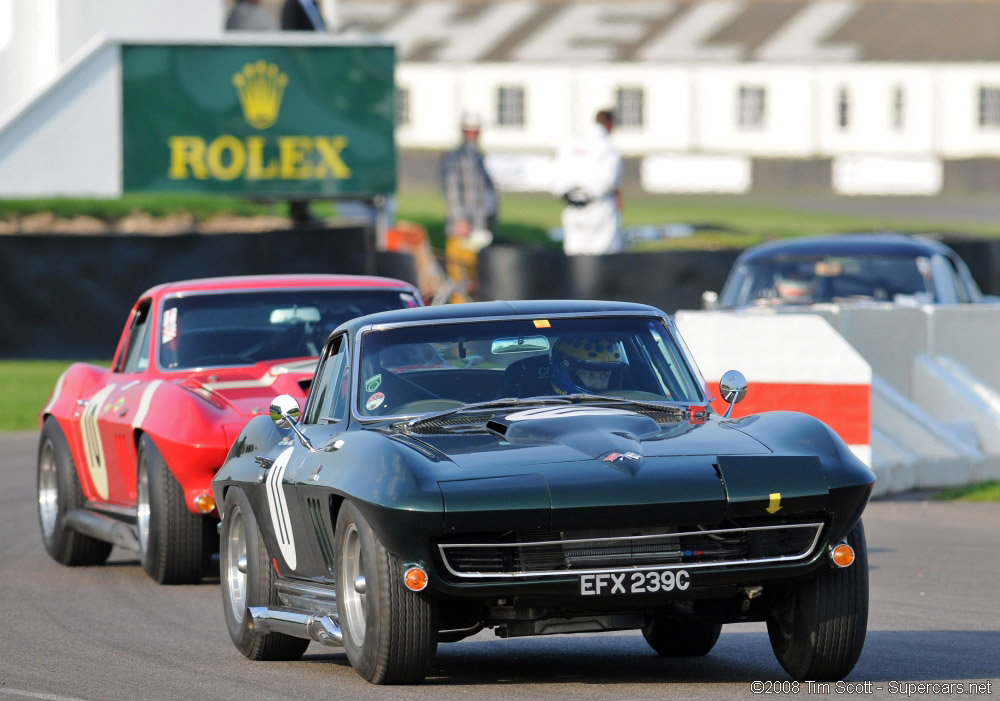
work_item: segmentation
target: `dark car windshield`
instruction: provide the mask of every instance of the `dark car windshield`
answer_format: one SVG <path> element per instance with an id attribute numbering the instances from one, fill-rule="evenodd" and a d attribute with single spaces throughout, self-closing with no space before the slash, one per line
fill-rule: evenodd
<path id="1" fill-rule="evenodd" d="M 159 366 L 169 370 L 224 365 L 250 365 L 259 361 L 318 356 L 331 331 L 344 321 L 370 313 L 417 306 L 414 296 L 402 290 L 343 289 L 308 289 L 194 294 L 170 298 L 164 301 L 158 343 Z"/>
<path id="2" fill-rule="evenodd" d="M 361 344 L 358 410 L 362 416 L 419 414 L 504 398 L 557 397 L 578 394 L 598 395 L 644 401 L 695 403 L 703 400 L 701 387 L 663 321 L 656 318 L 610 317 L 606 318 L 532 319 L 447 323 L 369 331 L 363 335 Z"/>
<path id="3" fill-rule="evenodd" d="M 724 308 L 759 305 L 806 304 L 864 299 L 892 302 L 904 296 L 922 303 L 933 302 L 935 297 L 931 261 L 925 257 L 879 256 L 821 256 L 817 255 L 754 261 L 738 265 L 725 287 L 719 303 Z"/>

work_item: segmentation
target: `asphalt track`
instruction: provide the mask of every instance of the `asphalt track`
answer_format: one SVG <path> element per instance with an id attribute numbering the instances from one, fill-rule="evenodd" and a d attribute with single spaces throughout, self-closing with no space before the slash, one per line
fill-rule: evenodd
<path id="1" fill-rule="evenodd" d="M 147 578 L 132 553 L 116 550 L 105 567 L 72 569 L 54 563 L 42 549 L 35 507 L 35 433 L 0 434 L 0 699 L 92 700 L 337 698 L 344 699 L 620 699 L 800 697 L 926 698 L 947 695 L 968 698 L 972 691 L 989 698 L 1000 697 L 1000 616 L 996 599 L 1000 576 L 1000 504 L 929 503 L 918 500 L 873 501 L 865 515 L 871 565 L 871 611 L 866 649 L 844 688 L 801 685 L 794 695 L 772 653 L 762 624 L 727 626 L 712 654 L 688 661 L 659 659 L 636 632 L 501 640 L 487 630 L 466 641 L 440 646 L 431 676 L 421 686 L 388 688 L 367 685 L 351 669 L 341 649 L 311 645 L 301 662 L 250 663 L 233 648 L 224 625 L 218 580 L 195 586 L 162 587 Z M 765 694 L 755 693 L 754 681 L 765 682 Z"/>

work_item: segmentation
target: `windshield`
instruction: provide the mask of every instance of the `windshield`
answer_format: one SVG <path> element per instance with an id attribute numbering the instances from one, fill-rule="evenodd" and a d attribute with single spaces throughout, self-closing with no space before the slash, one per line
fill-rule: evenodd
<path id="1" fill-rule="evenodd" d="M 260 361 L 290 358 L 317 357 L 332 330 L 345 321 L 364 314 L 417 306 L 414 296 L 400 290 L 345 289 L 307 289 L 199 294 L 170 298 L 164 301 L 158 343 L 158 362 L 162 368 L 171 370 L 224 365 L 250 365 Z"/>
<path id="2" fill-rule="evenodd" d="M 677 344 L 659 318 L 613 318 L 531 319 L 443 324 L 369 331 L 361 339 L 358 412 L 365 417 L 416 414 L 505 398 L 558 397 L 585 394 L 655 402 L 693 403 L 703 401 L 702 391 Z"/>
<path id="3" fill-rule="evenodd" d="M 764 260 L 741 264 L 733 274 L 722 293 L 720 304 L 724 308 L 753 305 L 806 304 L 866 299 L 892 302 L 902 297 L 929 303 L 935 299 L 930 260 L 924 257 L 876 256 L 807 256 L 772 260 Z"/>

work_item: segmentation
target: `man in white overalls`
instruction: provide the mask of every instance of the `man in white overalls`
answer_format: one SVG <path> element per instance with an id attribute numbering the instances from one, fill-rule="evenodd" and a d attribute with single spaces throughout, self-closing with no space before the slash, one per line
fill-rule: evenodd
<path id="1" fill-rule="evenodd" d="M 565 205 L 562 215 L 564 252 L 569 255 L 618 253 L 623 247 L 620 226 L 620 183 L 622 175 L 622 157 L 609 138 L 613 127 L 613 114 L 611 110 L 601 110 L 596 115 L 595 122 L 581 138 L 574 139 L 561 148 L 553 165 L 553 194 L 563 199 Z"/>

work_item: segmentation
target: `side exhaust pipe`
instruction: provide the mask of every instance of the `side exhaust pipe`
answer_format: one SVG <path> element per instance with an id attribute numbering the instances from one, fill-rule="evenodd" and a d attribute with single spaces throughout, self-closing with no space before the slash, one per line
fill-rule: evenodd
<path id="1" fill-rule="evenodd" d="M 337 622 L 330 616 L 319 616 L 286 609 L 262 607 L 248 607 L 251 630 L 261 634 L 274 632 L 311 640 L 330 646 L 343 646 L 343 634 Z"/>
<path id="2" fill-rule="evenodd" d="M 135 526 L 109 516 L 84 509 L 75 508 L 67 510 L 66 519 L 66 525 L 73 530 L 96 539 L 111 543 L 122 548 L 136 552 L 140 552 L 140 546 Z"/>

